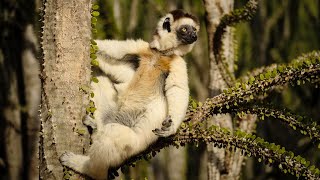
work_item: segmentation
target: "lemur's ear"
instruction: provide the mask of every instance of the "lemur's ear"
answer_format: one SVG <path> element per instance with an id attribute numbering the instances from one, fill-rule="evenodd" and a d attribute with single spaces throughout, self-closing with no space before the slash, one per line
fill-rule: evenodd
<path id="1" fill-rule="evenodd" d="M 170 23 L 170 19 L 168 16 L 164 21 L 163 25 L 163 29 L 165 29 L 169 32 L 171 32 L 171 30 L 170 25 L 171 27 Z"/>

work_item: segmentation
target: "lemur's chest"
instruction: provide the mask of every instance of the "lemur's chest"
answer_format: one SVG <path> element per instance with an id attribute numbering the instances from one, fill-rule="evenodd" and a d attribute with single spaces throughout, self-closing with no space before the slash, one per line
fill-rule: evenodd
<path id="1" fill-rule="evenodd" d="M 132 81 L 132 83 L 130 83 L 129 89 L 132 91 L 139 92 L 143 93 L 146 96 L 152 96 L 153 94 L 162 93 L 164 90 L 165 80 L 170 70 L 170 68 L 171 58 L 167 56 L 162 56 L 155 54 L 150 53 L 148 54 L 141 55 L 140 58 L 139 66 L 134 77 Z"/>
<path id="2" fill-rule="evenodd" d="M 162 56 L 154 55 L 150 57 L 141 57 L 140 65 L 138 69 L 138 74 L 139 74 L 142 81 L 143 82 L 157 83 L 157 82 L 161 81 L 165 78 L 166 78 L 170 70 L 170 58 L 165 56 Z"/>
<path id="3" fill-rule="evenodd" d="M 142 56 L 141 58 L 140 67 L 139 67 L 141 72 L 146 72 L 150 74 L 165 74 L 169 73 L 170 69 L 171 58 L 166 56 L 162 56 L 154 55 L 150 57 L 148 56 L 146 57 Z"/>

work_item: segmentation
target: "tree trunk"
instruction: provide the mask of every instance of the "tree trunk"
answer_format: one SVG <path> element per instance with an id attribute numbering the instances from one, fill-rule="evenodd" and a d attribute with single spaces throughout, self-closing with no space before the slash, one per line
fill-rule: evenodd
<path id="1" fill-rule="evenodd" d="M 207 16 L 207 27 L 209 46 L 210 70 L 210 82 L 209 86 L 210 92 L 211 97 L 218 95 L 222 89 L 227 88 L 227 85 L 223 78 L 218 66 L 218 63 L 215 57 L 213 50 L 213 40 L 216 29 L 220 22 L 220 18 L 225 14 L 230 12 L 233 8 L 233 0 L 221 1 L 223 0 L 215 0 L 211 1 L 207 0 L 205 4 Z M 213 146 L 213 144 L 209 144 L 207 147 L 208 159 L 208 179 L 237 179 L 239 174 L 231 171 L 236 168 L 234 168 L 231 163 L 232 163 L 235 157 L 236 153 L 232 153 L 224 149 L 220 149 Z M 232 29 L 228 27 L 226 32 L 223 38 L 223 52 L 222 53 L 226 59 L 228 63 L 229 72 L 233 72 L 234 48 L 233 44 Z M 213 116 L 212 120 L 208 122 L 208 126 L 213 124 L 221 126 L 232 130 L 233 128 L 231 116 L 227 114 L 228 115 L 219 115 Z"/>
<path id="2" fill-rule="evenodd" d="M 44 61 L 42 65 L 42 82 L 41 119 L 40 156 L 40 179 L 62 179 L 63 175 L 63 168 L 59 161 L 59 157 L 66 151 L 71 151 L 75 153 L 84 153 L 88 147 L 89 143 L 88 132 L 86 128 L 82 123 L 82 119 L 85 115 L 85 108 L 90 99 L 79 89 L 84 86 L 89 86 L 90 80 L 90 58 L 89 53 L 91 29 L 90 20 L 91 0 L 82 1 L 74 0 L 65 1 L 61 0 L 45 1 L 45 9 L 42 46 L 44 57 Z M 75 174 L 71 179 L 78 179 L 82 177 Z"/>
<path id="3" fill-rule="evenodd" d="M 207 26 L 209 48 L 210 68 L 210 82 L 209 86 L 210 92 L 211 97 L 218 95 L 222 89 L 227 88 L 227 84 L 222 77 L 222 73 L 219 68 L 217 60 L 215 59 L 215 55 L 213 51 L 213 45 L 214 34 L 220 22 L 220 18 L 227 13 L 233 10 L 233 0 L 205 0 L 205 5 L 207 17 L 206 16 Z M 208 159 L 208 179 L 239 179 L 241 168 L 244 158 L 240 153 L 240 151 L 231 152 L 226 149 L 220 149 L 216 148 L 211 144 L 207 145 Z M 226 32 L 223 37 L 222 42 L 223 48 L 220 48 L 224 51 L 222 53 L 226 60 L 227 67 L 229 72 L 233 72 L 234 62 L 234 47 L 233 30 L 231 27 L 227 27 Z M 231 130 L 234 128 L 232 122 L 231 116 L 227 114 L 228 115 L 219 115 L 213 116 L 212 121 L 209 121 L 208 125 L 213 124 L 230 129 Z M 251 115 L 247 115 L 241 119 L 240 119 L 238 128 L 242 130 L 247 132 L 251 132 L 257 116 Z"/>
<path id="4" fill-rule="evenodd" d="M 220 94 L 221 90 L 227 87 L 227 85 L 223 78 L 218 66 L 213 50 L 213 42 L 214 34 L 222 16 L 226 13 L 231 12 L 233 5 L 233 0 L 225 0 L 227 1 L 219 0 L 205 0 L 205 7 L 207 15 L 206 19 L 207 23 L 208 42 L 209 48 L 210 70 L 210 79 L 209 84 L 210 96 L 212 97 Z M 208 144 L 207 147 L 208 162 L 207 166 L 208 174 L 208 179 L 212 180 L 225 179 L 223 178 L 228 172 L 227 168 L 229 157 L 230 159 L 229 153 L 226 152 L 225 149 L 220 149 L 213 146 L 213 144 Z M 216 115 L 208 122 L 208 126 L 213 124 L 218 125 L 232 129 L 232 120 L 230 115 Z M 224 46 L 225 53 L 223 54 L 227 57 L 231 56 L 230 54 L 233 47 L 231 43 L 228 42 L 233 40 L 230 33 L 225 33 L 224 44 L 229 46 Z M 234 64 L 231 61 L 230 64 Z"/>

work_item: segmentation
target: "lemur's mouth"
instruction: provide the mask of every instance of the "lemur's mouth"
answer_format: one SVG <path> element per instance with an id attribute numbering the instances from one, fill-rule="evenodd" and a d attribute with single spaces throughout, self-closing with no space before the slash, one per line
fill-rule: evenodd
<path id="1" fill-rule="evenodd" d="M 196 34 L 195 36 L 190 36 L 186 38 L 181 39 L 181 42 L 184 44 L 190 44 L 194 43 L 197 39 L 197 38 Z"/>

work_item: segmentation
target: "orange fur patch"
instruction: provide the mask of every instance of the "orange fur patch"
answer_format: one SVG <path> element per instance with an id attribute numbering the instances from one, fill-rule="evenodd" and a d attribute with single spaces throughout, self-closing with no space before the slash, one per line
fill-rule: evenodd
<path id="1" fill-rule="evenodd" d="M 126 104 L 135 104 L 135 105 L 139 104 L 143 105 L 146 103 L 150 102 L 151 99 L 145 99 L 150 98 L 156 96 L 160 93 L 164 92 L 165 79 L 166 75 L 170 70 L 170 65 L 174 56 L 163 56 L 155 51 L 149 49 L 139 53 L 140 59 L 139 66 L 128 88 L 128 89 L 122 97 L 120 101 L 124 102 Z"/>

